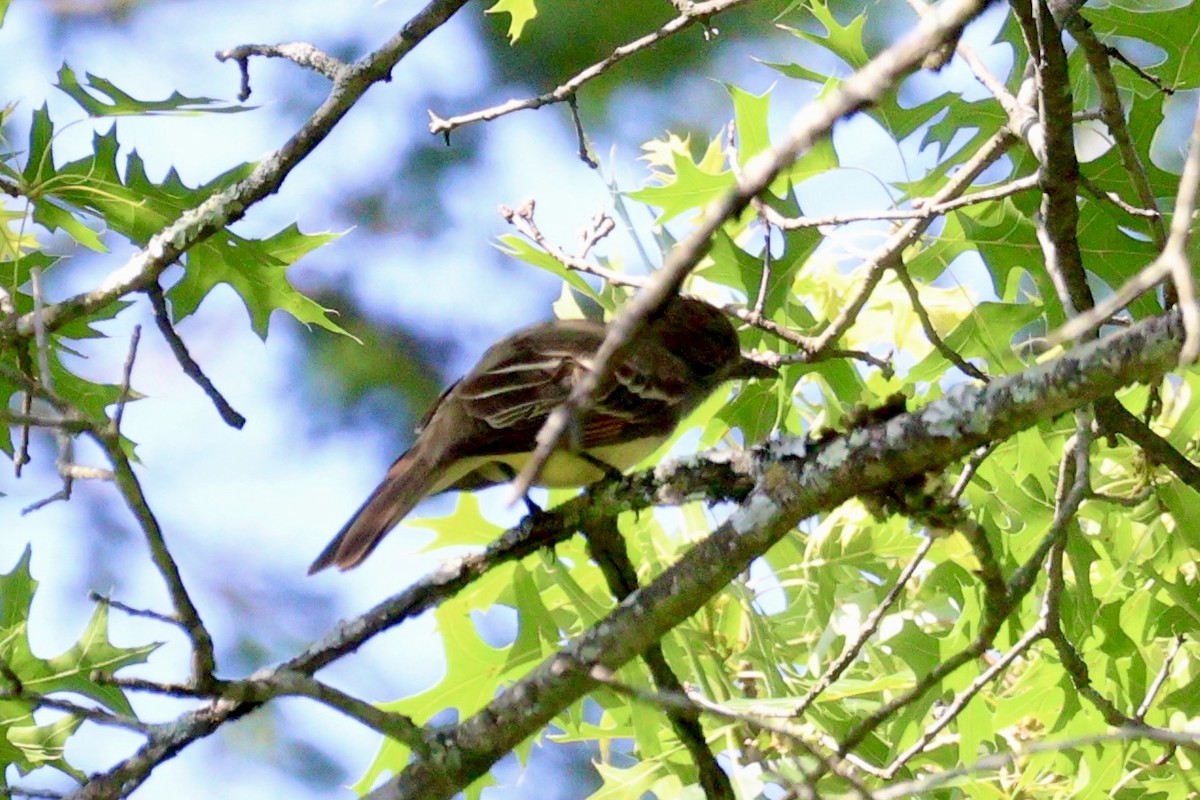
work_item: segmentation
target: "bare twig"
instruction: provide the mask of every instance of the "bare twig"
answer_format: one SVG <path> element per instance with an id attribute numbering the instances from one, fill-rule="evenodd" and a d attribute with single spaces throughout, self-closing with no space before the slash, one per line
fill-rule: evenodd
<path id="1" fill-rule="evenodd" d="M 803 730 L 786 720 L 750 713 L 740 712 L 692 693 L 673 691 L 646 691 L 619 681 L 612 671 L 602 666 L 594 666 L 590 672 L 590 677 L 608 688 L 633 699 L 666 710 L 672 710 L 693 715 L 708 714 L 727 721 L 740 724 L 756 731 L 769 733 L 780 737 L 796 745 L 825 764 L 828 770 L 848 781 L 856 796 L 869 800 L 874 796 L 840 758 L 823 752 L 811 743 Z"/>
<path id="2" fill-rule="evenodd" d="M 179 624 L 187 634 L 192 646 L 192 679 L 198 688 L 203 689 L 214 681 L 215 659 L 212 637 L 204 624 L 185 586 L 177 565 L 167 546 L 163 531 L 150 507 L 126 454 L 115 436 L 93 434 L 93 438 L 104 450 L 114 469 L 114 479 L 128 507 L 141 528 L 147 543 L 152 561 L 165 582 Z"/>
<path id="3" fill-rule="evenodd" d="M 999 186 L 974 192 L 940 202 L 916 197 L 912 202 L 915 208 L 909 209 L 881 210 L 852 213 L 833 214 L 819 217 L 786 217 L 765 203 L 763 214 L 770 223 L 782 230 L 793 230 L 814 227 L 825 227 L 865 221 L 896 221 L 923 220 L 943 216 L 949 212 L 981 203 L 1004 198 L 1036 188 L 1039 176 L 1035 173 L 1006 182 Z"/>
<path id="4" fill-rule="evenodd" d="M 935 541 L 932 536 L 926 536 L 917 551 L 890 588 L 884 598 L 869 614 L 852 641 L 809 689 L 790 713 L 796 717 L 803 715 L 810 705 L 843 674 L 858 656 L 868 639 L 875 634 L 884 617 L 894 605 L 902 591 L 921 564 Z"/>
<path id="5" fill-rule="evenodd" d="M 405 715 L 385 711 L 300 672 L 286 669 L 266 671 L 242 681 L 220 683 L 216 689 L 220 697 L 241 702 L 258 703 L 280 696 L 298 696 L 310 698 L 344 714 L 383 735 L 403 743 L 421 757 L 429 757 L 429 746 L 422 728 Z"/>
<path id="6" fill-rule="evenodd" d="M 617 48 L 606 58 L 591 65 L 548 93 L 520 100 L 514 99 L 490 108 L 448 118 L 443 118 L 429 110 L 429 129 L 432 134 L 442 134 L 447 140 L 451 131 L 472 123 L 488 121 L 522 110 L 535 109 L 554 103 L 569 102 L 583 85 L 602 75 L 618 62 L 631 55 L 647 48 L 695 24 L 704 24 L 709 17 L 745 3 L 750 0 L 708 0 L 704 2 L 691 3 L 687 9 L 655 31 Z"/>
<path id="7" fill-rule="evenodd" d="M 1079 176 L 1079 184 L 1097 199 L 1102 201 L 1111 203 L 1132 216 L 1153 220 L 1162 220 L 1163 214 L 1155 208 L 1145 208 L 1133 205 L 1127 202 L 1116 192 L 1103 190 L 1082 172 Z"/>
<path id="8" fill-rule="evenodd" d="M 1104 45 L 1108 55 L 1125 65 L 1139 77 L 1152 85 L 1157 89 L 1167 95 L 1174 95 L 1177 89 L 1168 85 L 1157 76 L 1141 67 L 1126 56 L 1115 46 Z"/>
<path id="9" fill-rule="evenodd" d="M 238 64 L 241 75 L 241 87 L 238 98 L 241 102 L 247 100 L 251 95 L 248 64 L 249 59 L 254 56 L 286 59 L 302 67 L 310 69 L 336 83 L 344 80 L 351 67 L 309 43 L 303 42 L 295 42 L 275 45 L 243 45 L 217 52 L 214 56 L 221 62 L 233 60 Z"/>
<path id="10" fill-rule="evenodd" d="M 615 223 L 613 219 L 603 212 L 598 212 L 581 234 L 582 246 L 579 256 L 582 259 L 587 257 L 598 242 L 607 237 L 615 228 Z"/>
<path id="11" fill-rule="evenodd" d="M 499 214 L 520 233 L 538 245 L 545 252 L 568 269 L 596 276 L 615 286 L 632 286 L 636 287 L 644 285 L 644 279 L 615 271 L 586 260 L 586 253 L 591 250 L 598 241 L 608 235 L 615 227 L 610 219 L 606 217 L 596 220 L 590 232 L 584 236 L 584 255 L 572 256 L 544 236 L 536 224 L 534 218 L 536 204 L 533 199 L 527 199 L 515 210 L 507 206 L 500 206 Z"/>
<path id="12" fill-rule="evenodd" d="M 31 800 L 61 800 L 65 797 L 64 793 L 51 790 L 23 788 L 18 786 L 4 786 L 0 788 L 0 797 L 13 798 L 28 798 Z"/>
<path id="13" fill-rule="evenodd" d="M 176 618 L 153 610 L 137 608 L 116 600 L 108 596 L 93 591 L 88 594 L 90 600 L 118 610 L 130 616 L 149 619 L 173 626 L 182 628 L 180 621 Z"/>
<path id="14" fill-rule="evenodd" d="M 160 285 L 156 281 L 146 287 L 145 291 L 151 302 L 156 323 L 159 329 L 184 373 L 200 387 L 213 403 L 225 423 L 237 429 L 241 429 L 247 420 L 233 408 L 202 370 L 198 363 L 193 359 L 184 343 L 172 325 L 168 308 Z"/>
<path id="15" fill-rule="evenodd" d="M 771 243 L 772 225 L 765 217 L 762 217 L 763 225 L 763 237 L 764 241 L 760 282 L 751 313 L 754 318 L 761 319 L 770 284 L 772 260 Z"/>
<path id="16" fill-rule="evenodd" d="M 595 169 L 599 168 L 599 162 L 591 155 L 581 118 L 579 113 L 576 95 L 572 94 L 567 99 L 578 142 L 577 156 L 590 168 Z"/>
<path id="17" fill-rule="evenodd" d="M 924 751 L 941 731 L 945 729 L 963 710 L 972 699 L 1014 661 L 1023 654 L 1039 639 L 1046 635 L 1044 626 L 1039 623 L 1026 632 L 1017 643 L 981 673 L 947 705 L 940 709 L 936 720 L 927 727 L 916 742 L 894 759 L 884 771 L 885 779 L 891 780 L 910 760 Z"/>
<path id="18" fill-rule="evenodd" d="M 949 494 L 951 499 L 956 500 L 960 498 L 984 461 L 999 446 L 1000 442 L 992 442 L 973 453 L 965 465 L 962 472 Z"/>
<path id="19" fill-rule="evenodd" d="M 1135 713 L 1134 718 L 1137 722 L 1142 722 L 1152 706 L 1157 695 L 1166 681 L 1172 665 L 1182 648 L 1186 638 L 1181 634 L 1176 637 L 1170 650 L 1165 657 L 1161 666 L 1154 680 L 1148 689 L 1142 702 Z"/>
<path id="20" fill-rule="evenodd" d="M 92 428 L 92 422 L 78 417 L 70 417 L 44 416 L 32 414 L 13 412 L 0 408 L 0 420 L 6 424 L 19 425 L 29 428 L 62 429 L 72 434 L 88 431 Z"/>
<path id="21" fill-rule="evenodd" d="M 986 382 L 990 378 L 974 365 L 964 359 L 952 348 L 948 346 L 935 329 L 927 311 L 920 299 L 919 293 L 902 259 L 898 258 L 893 265 L 893 269 L 907 293 L 914 310 L 930 343 L 949 361 L 965 374 L 978 380 Z"/>
<path id="22" fill-rule="evenodd" d="M 765 331 L 801 349 L 791 353 L 761 353 L 754 359 L 769 366 L 776 367 L 787 364 L 802 363 L 806 364 L 838 358 L 848 358 L 858 360 L 880 369 L 885 377 L 890 378 L 894 373 L 894 368 L 887 359 L 879 358 L 865 351 L 828 347 L 816 353 L 810 349 L 811 338 L 796 332 L 762 315 L 755 316 L 751 311 L 736 305 L 725 305 L 723 311 L 754 327 Z"/>
<path id="23" fill-rule="evenodd" d="M 196 687 L 193 682 L 183 683 L 159 682 L 141 678 L 131 677 L 122 677 L 95 671 L 91 677 L 95 682 L 115 686 L 123 689 L 180 698 L 212 698 L 215 684 L 203 690 Z"/>
<path id="24" fill-rule="evenodd" d="M 117 404 L 111 421 L 110 432 L 115 435 L 119 433 L 126 404 L 129 399 L 131 391 L 131 377 L 141 333 L 141 325 L 135 325 L 131 335 L 128 353 L 123 367 L 122 380 Z"/>
<path id="25" fill-rule="evenodd" d="M 1101 100 L 1101 118 L 1116 144 L 1123 166 L 1140 204 L 1146 210 L 1157 210 L 1156 196 L 1150 184 L 1146 168 L 1138 153 L 1126 120 L 1119 93 L 1109 60 L 1110 55 L 1119 57 L 1118 50 L 1102 45 L 1089 24 L 1082 16 L 1074 15 L 1067 20 L 1066 28 L 1082 49 L 1099 91 Z M 1161 217 L 1149 217 L 1148 223 L 1151 234 L 1160 251 L 1165 245 L 1166 235 Z M 1123 200 L 1117 198 L 1113 200 L 1128 210 Z"/>
<path id="26" fill-rule="evenodd" d="M 63 712 L 74 717 L 102 725 L 130 730 L 142 734 L 149 734 L 156 726 L 144 723 L 134 717 L 110 712 L 102 709 L 84 706 L 72 702 L 49 696 L 28 692 L 0 692 L 0 700 L 12 700 L 30 703 L 36 708 L 41 707 Z"/>

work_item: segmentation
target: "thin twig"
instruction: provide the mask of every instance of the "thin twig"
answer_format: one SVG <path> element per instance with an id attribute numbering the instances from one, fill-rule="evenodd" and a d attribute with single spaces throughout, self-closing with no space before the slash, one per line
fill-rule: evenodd
<path id="1" fill-rule="evenodd" d="M 949 495 L 952 500 L 958 500 L 962 495 L 982 464 L 994 451 L 1001 443 L 997 441 L 984 446 L 972 454 L 955 484 L 951 489 Z"/>
<path id="2" fill-rule="evenodd" d="M 884 617 L 894 605 L 902 591 L 921 564 L 934 543 L 934 537 L 926 536 L 915 554 L 899 575 L 883 599 L 869 614 L 852 641 L 809 689 L 790 713 L 796 717 L 802 716 L 811 704 L 842 675 L 858 656 L 868 639 L 875 634 Z"/>
<path id="3" fill-rule="evenodd" d="M 582 246 L 579 256 L 580 259 L 585 259 L 598 242 L 610 235 L 615 228 L 615 221 L 601 210 L 594 216 L 587 227 L 583 231 L 581 236 Z"/>
<path id="4" fill-rule="evenodd" d="M 6 424 L 19 425 L 29 428 L 62 429 L 72 434 L 88 431 L 92 429 L 93 425 L 91 421 L 75 416 L 56 417 L 52 416 L 42 416 L 33 414 L 12 412 L 0 407 L 0 420 Z"/>
<path id="5" fill-rule="evenodd" d="M 592 666 L 589 675 L 593 680 L 621 694 L 662 709 L 678 711 L 692 715 L 709 714 L 727 721 L 743 725 L 756 731 L 773 734 L 799 746 L 808 754 L 820 760 L 827 768 L 847 781 L 858 797 L 869 800 L 874 797 L 869 790 L 844 764 L 844 759 L 821 752 L 809 741 L 803 730 L 788 721 L 750 713 L 740 712 L 718 703 L 712 702 L 693 693 L 685 694 L 680 692 L 644 690 L 619 681 L 612 671 L 602 666 Z"/>
<path id="6" fill-rule="evenodd" d="M 601 518 L 581 529 L 587 540 L 589 554 L 600 568 L 610 591 L 619 603 L 639 589 L 636 571 L 628 552 L 628 546 L 618 531 L 615 517 Z M 667 709 L 667 716 L 677 736 L 691 757 L 699 773 L 700 785 L 706 797 L 718 800 L 734 800 L 733 786 L 708 746 L 704 730 L 694 714 L 680 714 L 677 709 Z M 683 685 L 665 657 L 661 644 L 657 642 L 646 649 L 643 656 L 657 691 L 684 695 Z"/>
<path id="7" fill-rule="evenodd" d="M 591 154 L 579 112 L 576 94 L 572 94 L 567 99 L 578 142 L 577 156 L 590 168 L 595 169 L 599 168 L 599 163 Z"/>
<path id="8" fill-rule="evenodd" d="M 152 561 L 165 582 L 177 619 L 192 643 L 192 679 L 197 687 L 203 690 L 213 682 L 216 667 L 213 640 L 187 590 L 177 565 L 167 546 L 163 531 L 144 494 L 118 437 L 92 432 L 92 438 L 104 450 L 114 469 L 114 478 L 127 505 L 141 528 L 147 543 Z"/>
<path id="9" fill-rule="evenodd" d="M 9 700 L 31 703 L 35 708 L 42 707 L 64 712 L 74 717 L 102 725 L 130 730 L 142 734 L 149 734 L 155 729 L 154 725 L 144 723 L 132 716 L 117 714 L 102 709 L 82 706 L 72 702 L 44 695 L 27 692 L 0 692 L 0 700 Z"/>
<path id="10" fill-rule="evenodd" d="M 237 98 L 243 102 L 251 96 L 248 62 L 252 56 L 286 59 L 302 67 L 310 69 L 336 83 L 343 80 L 350 68 L 347 64 L 307 42 L 294 42 L 275 45 L 243 45 L 217 52 L 215 56 L 221 63 L 231 59 L 238 64 L 241 75 L 241 87 Z"/>
<path id="11" fill-rule="evenodd" d="M 910 761 L 925 750 L 940 732 L 958 717 L 972 699 L 1014 661 L 1028 650 L 1034 643 L 1045 635 L 1044 625 L 1038 624 L 1031 628 L 1014 646 L 982 672 L 963 690 L 956 695 L 954 699 L 939 710 L 936 720 L 927 727 L 916 742 L 894 759 L 884 771 L 884 779 L 891 780 Z"/>
<path id="12" fill-rule="evenodd" d="M 965 374 L 984 382 L 988 381 L 989 377 L 974 365 L 964 359 L 952 348 L 948 346 L 935 329 L 927 311 L 920 299 L 919 293 L 902 259 L 898 258 L 893 265 L 893 269 L 908 295 L 912 306 L 920 322 L 927 339 L 943 356 Z"/>
<path id="13" fill-rule="evenodd" d="M 710 0 L 690 4 L 688 9 L 653 32 L 615 49 L 610 55 L 586 68 L 548 93 L 520 100 L 514 99 L 492 107 L 469 113 L 448 118 L 443 118 L 429 110 L 429 129 L 432 134 L 442 134 L 448 142 L 450 132 L 465 125 L 492 120 L 521 110 L 536 109 L 550 104 L 570 101 L 586 83 L 602 75 L 614 65 L 625 58 L 649 47 L 695 24 L 704 24 L 705 20 L 714 15 L 743 4 L 750 0 Z"/>
<path id="14" fill-rule="evenodd" d="M 246 422 L 245 418 L 233 408 L 202 370 L 198 363 L 193 359 L 184 343 L 174 328 L 161 286 L 156 281 L 144 289 L 153 307 L 156 324 L 184 373 L 200 387 L 213 403 L 223 420 L 230 426 L 240 430 Z"/>
<path id="15" fill-rule="evenodd" d="M 134 607 L 97 592 L 93 591 L 89 593 L 89 600 L 118 610 L 130 616 L 149 619 L 183 629 L 182 623 L 176 618 L 156 611 Z"/>
<path id="16" fill-rule="evenodd" d="M 754 318 L 761 318 L 770 284 L 771 277 L 772 257 L 771 245 L 772 225 L 763 215 L 763 237 L 764 241 L 762 261 L 762 268 L 758 290 L 751 313 Z"/>
<path id="17" fill-rule="evenodd" d="M 1079 177 L 1080 185 L 1097 199 L 1114 205 L 1132 216 L 1151 220 L 1156 219 L 1161 222 L 1163 214 L 1155 208 L 1145 208 L 1133 205 L 1124 200 L 1118 193 L 1111 191 L 1104 191 L 1082 172 Z"/>
<path id="18" fill-rule="evenodd" d="M 1038 177 L 1035 173 L 1014 179 L 994 188 L 981 190 L 940 202 L 934 202 L 932 198 L 916 198 L 911 202 L 915 208 L 832 214 L 819 217 L 786 217 L 765 203 L 763 215 L 773 225 L 783 230 L 794 230 L 806 228 L 834 226 L 866 221 L 896 221 L 923 220 L 943 216 L 949 212 L 974 205 L 1007 197 L 1037 188 Z"/>
<path id="19" fill-rule="evenodd" d="M 769 366 L 776 367 L 788 364 L 807 364 L 839 358 L 848 358 L 858 360 L 880 369 L 886 378 L 890 378 L 894 373 L 894 368 L 889 360 L 877 357 L 865 351 L 830 347 L 825 348 L 819 352 L 810 350 L 811 338 L 796 332 L 762 315 L 755 316 L 751 311 L 736 305 L 727 305 L 722 308 L 725 312 L 754 327 L 770 333 L 780 339 L 797 346 L 800 350 L 790 353 L 761 353 L 754 359 Z"/>
<path id="20" fill-rule="evenodd" d="M 340 712 L 379 733 L 407 745 L 418 757 L 429 757 L 429 744 L 421 727 L 403 714 L 388 712 L 300 672 L 285 669 L 276 671 L 267 671 L 260 676 L 252 676 L 246 680 L 218 684 L 217 691 L 221 697 L 242 702 L 261 703 L 274 697 L 289 696 L 307 697 Z"/>
<path id="21" fill-rule="evenodd" d="M 141 325 L 135 325 L 131 335 L 129 348 L 123 369 L 122 378 L 118 400 L 111 423 L 110 432 L 115 435 L 119 433 L 126 404 L 129 399 L 131 391 L 131 377 L 141 333 Z"/>
<path id="22" fill-rule="evenodd" d="M 1175 639 L 1171 649 L 1167 654 L 1154 680 L 1148 689 L 1144 698 L 1134 715 L 1135 720 L 1142 722 L 1152 706 L 1157 694 L 1165 683 L 1174 660 L 1181 650 L 1185 641 L 1184 635 L 1178 634 Z"/>
<path id="23" fill-rule="evenodd" d="M 118 687 L 122 689 L 182 698 L 198 698 L 207 699 L 213 697 L 213 686 L 201 690 L 191 683 L 179 683 L 159 682 L 141 678 L 117 676 L 96 671 L 91 676 L 93 681 Z"/>
<path id="24" fill-rule="evenodd" d="M 1099 91 L 1101 102 L 1100 110 L 1101 118 L 1117 146 L 1117 151 L 1129 180 L 1143 209 L 1157 211 L 1156 195 L 1151 186 L 1148 174 L 1129 129 L 1116 81 L 1109 60 L 1110 56 L 1119 56 L 1119 52 L 1102 44 L 1089 24 L 1082 16 L 1073 15 L 1067 20 L 1066 28 L 1081 47 Z M 1161 216 L 1148 217 L 1150 233 L 1159 250 L 1165 246 L 1166 234 Z M 1109 198 L 1131 213 L 1135 213 L 1119 197 Z"/>
<path id="25" fill-rule="evenodd" d="M 0 786 L 0 797 L 15 798 L 29 798 L 29 800 L 62 800 L 66 795 L 61 792 L 50 790 L 24 788 L 17 786 Z"/>
<path id="26" fill-rule="evenodd" d="M 538 245 L 544 252 L 569 269 L 599 277 L 612 285 L 639 287 L 645 284 L 645 279 L 620 273 L 586 260 L 585 256 L 599 240 L 610 234 L 615 227 L 610 218 L 605 217 L 596 220 L 591 230 L 584 237 L 584 254 L 579 256 L 571 255 L 545 237 L 536 224 L 534 217 L 536 202 L 532 199 L 526 199 L 516 210 L 504 205 L 499 207 L 499 214 L 520 233 Z"/>
<path id="27" fill-rule="evenodd" d="M 35 266 L 30 269 L 30 278 L 34 304 L 33 332 L 36 349 L 38 373 L 41 385 L 49 392 L 53 392 L 54 384 L 50 366 L 49 356 L 50 348 L 44 315 L 45 305 L 41 279 L 42 269 Z M 72 437 L 63 429 L 55 428 L 55 436 L 58 446 L 58 454 L 55 462 L 62 481 L 61 488 L 53 494 L 24 508 L 21 513 L 27 514 L 60 500 L 69 500 L 72 492 L 73 479 L 67 467 L 74 462 Z"/>

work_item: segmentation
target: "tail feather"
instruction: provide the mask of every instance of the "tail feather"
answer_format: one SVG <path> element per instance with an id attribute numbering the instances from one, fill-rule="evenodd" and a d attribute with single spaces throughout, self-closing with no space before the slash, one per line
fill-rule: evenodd
<path id="1" fill-rule="evenodd" d="M 343 571 L 353 568 L 367 558 L 387 533 L 401 521 L 433 488 L 440 472 L 417 453 L 415 448 L 405 453 L 389 469 L 385 477 L 363 504 L 309 567 L 308 574 L 312 575 L 331 566 L 336 566 Z"/>

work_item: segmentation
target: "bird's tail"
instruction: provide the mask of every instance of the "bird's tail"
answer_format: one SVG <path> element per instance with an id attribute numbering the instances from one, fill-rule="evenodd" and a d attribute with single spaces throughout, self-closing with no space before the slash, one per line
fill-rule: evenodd
<path id="1" fill-rule="evenodd" d="M 307 570 L 310 575 L 334 565 L 343 571 L 353 568 L 365 560 L 388 532 L 394 527 L 426 496 L 432 492 L 443 470 L 439 464 L 424 455 L 425 448 L 414 447 L 394 462 L 383 480 Z"/>

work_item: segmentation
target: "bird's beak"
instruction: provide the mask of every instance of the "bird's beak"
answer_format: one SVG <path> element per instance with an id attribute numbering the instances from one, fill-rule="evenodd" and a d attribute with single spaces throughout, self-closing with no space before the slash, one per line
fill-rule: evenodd
<path id="1" fill-rule="evenodd" d="M 774 378 L 778 377 L 778 371 L 774 368 L 750 359 L 743 357 L 730 373 L 728 378 L 743 379 L 758 378 L 763 379 Z"/>

